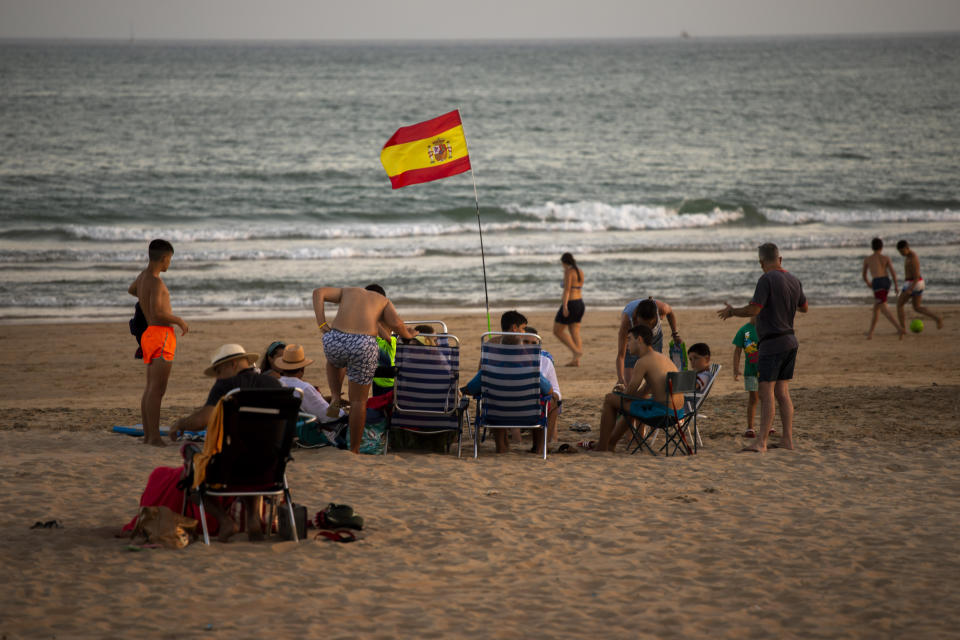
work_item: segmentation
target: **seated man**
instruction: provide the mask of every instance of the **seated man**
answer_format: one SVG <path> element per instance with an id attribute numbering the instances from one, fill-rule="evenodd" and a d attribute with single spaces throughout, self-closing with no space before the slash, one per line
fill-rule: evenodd
<path id="1" fill-rule="evenodd" d="M 259 354 L 246 352 L 240 344 L 224 344 L 213 355 L 210 366 L 204 371 L 204 375 L 216 378 L 204 405 L 185 418 L 178 419 L 170 428 L 170 438 L 175 441 L 183 431 L 198 431 L 206 428 L 220 399 L 230 391 L 238 387 L 243 389 L 258 388 L 282 388 L 277 378 L 259 373 L 254 366 Z M 207 499 L 203 506 L 219 521 L 219 534 L 218 539 L 225 542 L 238 531 L 237 525 L 216 499 Z M 262 539 L 262 524 L 260 520 L 260 499 L 252 497 L 244 498 L 244 507 L 246 515 L 246 527 L 249 539 L 254 540 Z"/>
<path id="2" fill-rule="evenodd" d="M 304 349 L 301 345 L 291 344 L 285 346 L 281 355 L 275 358 L 271 366 L 281 374 L 279 381 L 283 387 L 298 388 L 302 392 L 301 411 L 311 414 L 316 417 L 322 422 L 328 422 L 344 415 L 343 410 L 339 410 L 339 415 L 331 418 L 327 414 L 329 404 L 316 387 L 303 379 L 306 367 L 315 361 L 306 358 Z"/>
<path id="3" fill-rule="evenodd" d="M 595 449 L 601 451 L 613 451 L 617 443 L 627 429 L 625 420 L 615 428 L 617 415 L 620 410 L 630 404 L 631 414 L 642 420 L 645 413 L 653 417 L 664 415 L 668 403 L 678 408 L 683 406 L 683 394 L 675 393 L 669 398 L 666 387 L 666 373 L 678 371 L 671 359 L 652 349 L 653 333 L 649 327 L 642 323 L 629 328 L 627 348 L 637 359 L 630 378 L 623 393 L 632 396 L 645 397 L 645 400 L 630 400 L 617 393 L 608 393 L 604 400 L 601 416 L 600 436 Z"/>
<path id="4" fill-rule="evenodd" d="M 505 332 L 524 333 L 528 320 L 516 310 L 510 310 L 501 315 L 501 330 Z M 497 453 L 506 453 L 509 449 L 507 429 L 493 429 Z M 461 389 L 464 393 L 476 397 L 481 394 L 480 371 Z M 541 368 L 540 382 L 540 392 L 541 398 L 550 396 L 552 392 L 550 381 L 543 376 Z M 534 447 L 533 451 L 542 455 L 542 433 L 538 439 L 539 429 L 533 430 Z M 503 336 L 502 344 L 519 344 L 521 339 L 517 336 Z"/>

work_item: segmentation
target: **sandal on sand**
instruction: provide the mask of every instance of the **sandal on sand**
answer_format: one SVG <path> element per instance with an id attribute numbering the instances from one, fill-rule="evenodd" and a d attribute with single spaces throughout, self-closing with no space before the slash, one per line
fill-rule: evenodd
<path id="1" fill-rule="evenodd" d="M 357 540 L 357 536 L 351 531 L 344 529 L 340 529 L 336 530 L 321 530 L 315 535 L 314 539 L 317 540 L 325 539 L 331 541 L 345 543 Z"/>
<path id="2" fill-rule="evenodd" d="M 561 454 L 574 454 L 578 453 L 577 449 L 569 444 L 565 443 L 559 446 L 556 453 Z"/>
<path id="3" fill-rule="evenodd" d="M 575 446 L 588 450 L 594 450 L 596 445 L 596 441 L 592 440 L 585 440 L 580 442 Z"/>
<path id="4" fill-rule="evenodd" d="M 771 435 L 776 435 L 776 430 L 772 428 L 771 428 L 768 433 L 768 435 L 773 436 Z"/>
<path id="5" fill-rule="evenodd" d="M 756 436 L 756 432 L 752 429 L 747 429 L 743 436 L 745 438 L 755 438 Z"/>

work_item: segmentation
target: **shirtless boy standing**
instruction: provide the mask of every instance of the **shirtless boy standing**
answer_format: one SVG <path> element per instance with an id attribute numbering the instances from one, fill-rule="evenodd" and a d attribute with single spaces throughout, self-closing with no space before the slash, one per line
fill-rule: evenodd
<path id="1" fill-rule="evenodd" d="M 672 398 L 668 397 L 666 385 L 666 373 L 678 371 L 671 359 L 652 349 L 653 331 L 647 326 L 639 323 L 628 330 L 627 350 L 637 359 L 623 393 L 634 396 L 649 396 L 649 399 L 632 401 L 641 404 L 633 414 L 640 415 L 645 412 L 658 416 L 664 415 L 664 407 L 669 402 L 676 407 L 683 407 L 684 398 L 682 393 L 673 394 Z M 618 393 L 608 393 L 605 398 L 602 409 L 599 440 L 596 445 L 596 451 L 613 451 L 618 441 L 626 430 L 625 423 L 615 429 L 617 413 L 623 403 L 632 402 Z"/>
<path id="2" fill-rule="evenodd" d="M 892 280 L 894 291 L 899 291 L 896 274 L 891 259 L 882 253 L 883 241 L 879 238 L 874 238 L 871 243 L 873 253 L 864 259 L 862 271 L 862 277 L 867 286 L 873 290 L 874 300 L 872 319 L 869 330 L 866 337 L 869 341 L 872 337 L 881 311 L 897 330 L 901 340 L 906 332 L 903 325 L 894 318 L 887 305 L 887 299 Z M 867 278 L 868 270 L 872 279 Z"/>
<path id="3" fill-rule="evenodd" d="M 901 326 L 906 327 L 904 308 L 907 300 L 911 300 L 914 310 L 935 320 L 939 330 L 943 325 L 943 320 L 941 316 L 931 311 L 922 305 L 922 298 L 925 287 L 924 281 L 920 273 L 919 260 L 915 252 L 911 250 L 906 240 L 900 240 L 897 244 L 897 250 L 904 258 L 904 285 L 899 295 L 897 303 L 898 318 Z"/>
<path id="4" fill-rule="evenodd" d="M 130 294 L 137 297 L 142 311 L 149 325 L 141 337 L 142 358 L 147 366 L 146 387 L 141 400 L 141 414 L 145 437 L 144 443 L 159 446 L 165 446 L 159 430 L 161 402 L 167 386 L 176 348 L 176 338 L 173 325 L 179 326 L 183 336 L 188 332 L 188 324 L 172 313 L 169 291 L 159 275 L 168 270 L 174 250 L 167 240 L 157 239 L 151 242 L 148 249 L 149 263 L 127 290 Z"/>
<path id="5" fill-rule="evenodd" d="M 348 383 L 350 442 L 351 451 L 358 454 L 366 415 L 366 406 L 370 388 L 379 361 L 379 350 L 376 340 L 379 323 L 394 331 L 403 339 L 413 339 L 419 332 L 407 328 L 391 302 L 380 292 L 382 288 L 377 285 L 370 285 L 364 289 L 353 287 L 342 288 L 324 287 L 315 289 L 313 293 L 313 305 L 318 326 L 323 335 L 322 340 L 327 361 L 326 370 L 332 396 L 331 407 L 339 407 L 341 400 L 342 380 L 339 369 L 346 367 Z M 331 325 L 325 318 L 325 302 L 340 303 L 337 314 Z"/>

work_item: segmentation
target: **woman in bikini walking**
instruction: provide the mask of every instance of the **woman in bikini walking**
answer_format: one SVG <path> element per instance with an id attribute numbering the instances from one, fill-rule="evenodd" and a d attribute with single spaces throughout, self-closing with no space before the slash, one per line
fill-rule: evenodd
<path id="1" fill-rule="evenodd" d="M 553 334 L 571 350 L 573 358 L 566 366 L 579 366 L 583 351 L 583 346 L 580 331 L 580 325 L 584 314 L 585 308 L 582 298 L 582 288 L 584 280 L 584 275 L 570 252 L 562 254 L 561 260 L 564 270 L 563 294 L 560 308 L 556 314 L 553 329 Z"/>

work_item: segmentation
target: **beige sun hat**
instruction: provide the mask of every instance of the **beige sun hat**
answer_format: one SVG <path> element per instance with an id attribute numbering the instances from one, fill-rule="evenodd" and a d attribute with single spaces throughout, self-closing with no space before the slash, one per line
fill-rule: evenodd
<path id="1" fill-rule="evenodd" d="M 221 364 L 239 358 L 246 358 L 251 367 L 256 361 L 260 354 L 247 352 L 240 344 L 224 344 L 218 348 L 212 357 L 210 366 L 204 370 L 204 375 L 212 377 L 216 376 L 216 367 Z"/>
<path id="2" fill-rule="evenodd" d="M 272 363 L 273 368 L 285 371 L 297 370 L 312 364 L 314 360 L 306 358 L 304 349 L 302 345 L 294 344 L 289 344 L 284 349 L 281 356 L 275 359 Z"/>

